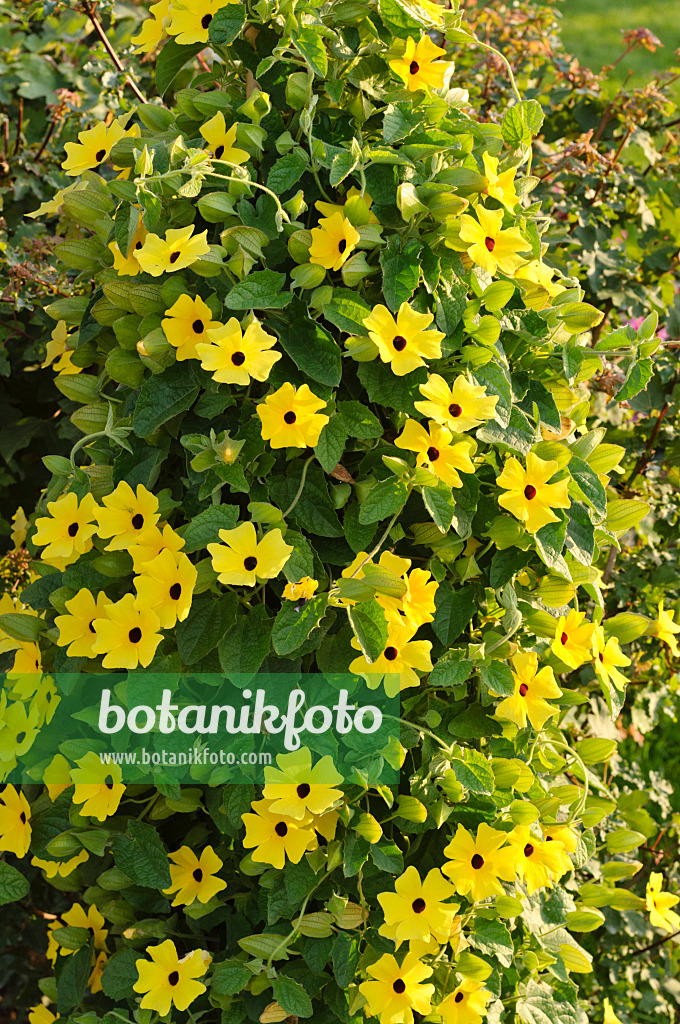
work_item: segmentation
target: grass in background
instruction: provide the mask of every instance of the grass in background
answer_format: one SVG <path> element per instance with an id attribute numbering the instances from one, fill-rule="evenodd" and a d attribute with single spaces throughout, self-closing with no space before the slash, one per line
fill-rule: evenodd
<path id="1" fill-rule="evenodd" d="M 562 37 L 567 50 L 575 54 L 584 65 L 598 69 L 604 64 L 613 63 L 621 54 L 624 48 L 621 31 L 644 27 L 654 33 L 664 45 L 653 53 L 641 48 L 626 56 L 614 70 L 613 74 L 619 80 L 623 80 L 631 69 L 634 73 L 634 83 L 639 85 L 647 82 L 654 73 L 680 64 L 680 60 L 673 52 L 680 47 L 680 3 L 676 0 L 654 0 L 650 3 L 634 0 L 565 0 L 557 7 L 562 16 Z"/>

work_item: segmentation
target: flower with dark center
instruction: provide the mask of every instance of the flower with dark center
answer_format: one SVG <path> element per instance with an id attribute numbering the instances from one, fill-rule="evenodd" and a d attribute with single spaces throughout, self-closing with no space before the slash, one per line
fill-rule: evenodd
<path id="1" fill-rule="evenodd" d="M 128 636 L 131 643 L 136 644 L 141 640 L 142 636 L 142 630 L 138 627 L 133 627 L 129 632 Z"/>
<path id="2" fill-rule="evenodd" d="M 524 494 L 527 500 L 532 500 L 537 495 L 537 490 L 535 486 L 528 484 L 524 490 Z"/>
<path id="3" fill-rule="evenodd" d="M 76 521 L 68 527 L 68 533 L 70 537 L 75 537 L 79 529 L 79 525 Z"/>
<path id="4" fill-rule="evenodd" d="M 244 353 L 240 351 L 237 351 L 232 354 L 231 359 L 232 363 L 236 366 L 240 366 L 244 363 L 246 358 Z"/>
<path id="5" fill-rule="evenodd" d="M 112 790 L 114 785 L 112 777 L 109 774 L 104 781 L 105 787 L 110 790 Z"/>
<path id="6" fill-rule="evenodd" d="M 448 411 L 452 417 L 457 418 L 461 416 L 463 410 L 461 406 L 457 403 L 453 403 L 449 406 Z"/>
<path id="7" fill-rule="evenodd" d="M 198 319 L 193 322 L 192 326 L 193 330 L 196 334 L 202 334 L 205 329 L 204 323 Z"/>
<path id="8" fill-rule="evenodd" d="M 223 156 L 224 150 L 224 145 L 220 145 L 216 148 L 215 153 L 215 157 L 218 161 Z"/>
<path id="9" fill-rule="evenodd" d="M 396 351 L 400 352 L 404 350 L 407 344 L 406 338 L 401 335 L 397 335 L 393 340 L 392 344 Z"/>
<path id="10" fill-rule="evenodd" d="M 338 249 L 340 253 L 344 253 L 347 247 L 347 242 L 344 238 L 339 241 L 338 245 Z"/>
<path id="11" fill-rule="evenodd" d="M 567 634 L 563 632 L 560 638 L 560 642 L 564 645 L 566 645 L 569 639 Z"/>
<path id="12" fill-rule="evenodd" d="M 412 906 L 412 910 L 417 914 L 421 914 L 425 910 L 426 906 L 426 902 L 422 897 L 418 897 L 413 901 Z"/>
<path id="13" fill-rule="evenodd" d="M 170 263 L 173 264 L 178 260 L 181 254 L 179 251 L 175 251 L 170 255 L 169 260 Z"/>
<path id="14" fill-rule="evenodd" d="M 203 872 L 201 868 L 196 868 L 193 872 L 193 877 L 196 882 L 200 883 L 203 879 Z"/>
<path id="15" fill-rule="evenodd" d="M 170 973 L 168 977 L 168 983 L 173 987 L 177 985 L 179 981 L 179 972 L 175 970 Z"/>
<path id="16" fill-rule="evenodd" d="M 430 462 L 434 462 L 439 458 L 440 454 L 439 450 L 434 447 L 429 447 L 427 450 L 427 457 Z"/>
<path id="17" fill-rule="evenodd" d="M 519 692 L 522 697 L 526 696 L 528 692 L 529 688 L 526 683 L 522 683 L 519 688 Z"/>
<path id="18" fill-rule="evenodd" d="M 457 992 L 454 998 L 454 1002 L 459 1003 L 464 1000 L 464 994 L 461 992 Z"/>
<path id="19" fill-rule="evenodd" d="M 409 72 L 412 76 L 418 74 L 420 67 L 417 61 L 413 60 L 409 67 Z"/>
<path id="20" fill-rule="evenodd" d="M 530 857 L 534 852 L 534 846 L 531 844 L 527 844 L 524 848 L 524 854 L 526 857 Z"/>
<path id="21" fill-rule="evenodd" d="M 393 646 L 388 646 L 384 652 L 384 656 L 388 661 L 392 661 L 396 659 L 398 655 L 397 649 Z"/>
<path id="22" fill-rule="evenodd" d="M 280 838 L 284 838 L 287 834 L 288 830 L 288 827 L 286 823 L 281 821 L 276 824 L 275 828 L 275 832 Z"/>
<path id="23" fill-rule="evenodd" d="M 135 530 L 141 530 L 144 525 L 144 516 L 140 513 L 136 513 L 131 520 L 131 524 Z"/>
<path id="24" fill-rule="evenodd" d="M 180 583 L 176 582 L 170 587 L 169 594 L 172 600 L 177 601 L 180 597 L 182 593 L 182 588 Z"/>
<path id="25" fill-rule="evenodd" d="M 253 572 L 259 562 L 255 556 L 247 556 L 244 560 L 244 568 L 249 572 Z"/>
<path id="26" fill-rule="evenodd" d="M 201 20 L 201 25 L 203 29 L 207 29 L 212 21 L 213 15 L 208 13 L 209 14 L 205 14 Z"/>
<path id="27" fill-rule="evenodd" d="M 495 248 L 496 243 L 494 239 L 488 236 L 487 236 L 484 241 L 485 246 L 488 251 L 492 253 Z"/>
<path id="28" fill-rule="evenodd" d="M 393 984 L 393 990 L 398 994 L 402 994 L 405 992 L 406 988 L 405 982 L 401 979 L 396 979 Z"/>
<path id="29" fill-rule="evenodd" d="M 27 820 L 26 815 L 24 811 L 23 810 L 20 814 L 20 819 L 21 823 L 25 825 Z"/>
<path id="30" fill-rule="evenodd" d="M 102 149 L 97 152 L 95 156 L 95 161 L 96 159 L 97 163 L 101 163 L 105 157 L 106 155 L 106 149 Z"/>
<path id="31" fill-rule="evenodd" d="M 310 784 L 304 783 L 298 785 L 296 790 L 297 794 L 300 799 L 305 799 L 309 794 L 311 790 Z"/>
<path id="32" fill-rule="evenodd" d="M 296 413 L 291 410 L 285 413 L 283 418 L 286 424 L 291 425 L 295 423 L 297 418 Z"/>
<path id="33" fill-rule="evenodd" d="M 471 866 L 476 870 L 481 869 L 484 865 L 484 858 L 480 854 L 476 853 L 471 860 Z"/>

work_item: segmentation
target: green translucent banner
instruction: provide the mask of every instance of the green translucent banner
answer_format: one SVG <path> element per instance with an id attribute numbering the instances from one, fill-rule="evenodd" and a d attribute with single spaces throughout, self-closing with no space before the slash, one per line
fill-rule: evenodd
<path id="1" fill-rule="evenodd" d="M 400 761 L 399 728 L 399 697 L 387 698 L 379 676 L 369 682 L 352 674 L 279 674 L 233 675 L 136 672 L 124 674 L 10 674 L 0 677 L 0 780 L 13 783 L 44 782 L 54 786 L 135 783 L 214 785 L 264 783 L 266 766 L 276 766 L 276 756 L 308 749 L 314 762 L 329 755 L 346 784 L 396 783 Z"/>

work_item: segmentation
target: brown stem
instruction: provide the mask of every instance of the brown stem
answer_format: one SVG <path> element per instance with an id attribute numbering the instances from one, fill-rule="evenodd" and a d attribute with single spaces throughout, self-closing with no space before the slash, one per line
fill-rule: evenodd
<path id="1" fill-rule="evenodd" d="M 23 125 L 24 109 L 24 101 L 23 97 L 20 97 L 19 102 L 19 111 L 16 134 L 15 142 L 13 151 L 13 155 L 16 155 L 19 149 Z"/>
<path id="2" fill-rule="evenodd" d="M 680 929 L 640 949 L 636 950 L 631 954 L 623 959 L 631 959 L 651 950 L 680 935 Z"/>
<path id="3" fill-rule="evenodd" d="M 60 117 L 56 114 L 55 114 L 48 128 L 35 159 L 36 164 L 40 161 L 53 134 Z"/>
<path id="4" fill-rule="evenodd" d="M 122 73 L 125 73 L 125 66 L 120 59 L 109 40 L 95 13 L 95 3 L 89 4 L 87 0 L 83 0 L 82 6 L 84 11 L 90 20 L 105 49 L 111 58 L 117 70 Z M 140 102 L 145 104 L 147 100 L 131 76 L 126 73 L 125 76 L 125 82 Z"/>
<path id="5" fill-rule="evenodd" d="M 638 459 L 633 471 L 628 480 L 628 486 L 632 483 L 636 476 L 643 473 L 652 458 L 652 449 L 664 419 L 669 409 L 670 405 L 669 401 L 666 401 L 658 416 L 654 427 L 646 444 L 643 452 Z M 675 374 L 671 387 L 671 394 L 677 382 L 680 371 Z"/>
<path id="6" fill-rule="evenodd" d="M 627 130 L 618 148 L 610 160 L 606 169 L 601 179 L 596 192 L 591 201 L 593 203 L 597 200 L 604 186 L 605 182 L 614 166 L 617 160 L 634 129 L 636 125 L 631 125 Z"/>

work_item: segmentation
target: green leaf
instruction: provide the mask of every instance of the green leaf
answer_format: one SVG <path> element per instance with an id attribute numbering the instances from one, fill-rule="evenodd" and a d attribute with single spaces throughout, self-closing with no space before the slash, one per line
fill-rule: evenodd
<path id="1" fill-rule="evenodd" d="M 188 666 L 196 664 L 207 654 L 217 646 L 234 616 L 235 605 L 232 595 L 216 601 L 214 594 L 206 594 L 194 598 L 188 617 L 175 627 L 175 636 L 179 654 L 184 664 Z"/>
<path id="2" fill-rule="evenodd" d="M 364 334 L 363 321 L 370 312 L 370 307 L 358 296 L 352 291 L 342 288 L 334 288 L 331 302 L 323 307 L 323 317 L 339 329 L 351 334 Z"/>
<path id="3" fill-rule="evenodd" d="M 330 498 L 326 477 L 318 465 L 313 464 L 309 466 L 304 488 L 290 517 L 305 531 L 323 537 L 341 537 L 343 533 L 342 527 L 335 508 Z M 282 510 L 287 508 L 293 500 L 298 490 L 302 471 L 302 464 L 298 461 L 296 465 L 289 463 L 286 479 L 277 478 L 270 486 L 270 496 Z"/>
<path id="4" fill-rule="evenodd" d="M 569 472 L 585 498 L 600 515 L 605 515 L 607 507 L 607 500 L 605 490 L 598 476 L 588 463 L 573 455 L 569 463 Z"/>
<path id="5" fill-rule="evenodd" d="M 492 588 L 498 590 L 511 580 L 514 575 L 528 564 L 531 554 L 515 548 L 510 548 L 495 552 L 491 562 L 489 581 Z"/>
<path id="6" fill-rule="evenodd" d="M 293 38 L 293 44 L 307 62 L 317 77 L 325 79 L 328 69 L 328 58 L 324 43 L 320 35 L 313 28 L 302 28 Z"/>
<path id="7" fill-rule="evenodd" d="M 650 506 L 646 502 L 628 499 L 617 499 L 608 502 L 606 528 L 619 536 L 638 524 L 650 512 Z"/>
<path id="8" fill-rule="evenodd" d="M 198 53 L 205 48 L 205 43 L 197 43 L 181 46 L 172 37 L 165 44 L 156 60 L 155 67 L 155 82 L 158 93 L 163 97 L 183 67 Z"/>
<path id="9" fill-rule="evenodd" d="M 530 379 L 527 392 L 519 406 L 528 416 L 533 416 L 534 404 L 537 408 L 540 421 L 554 431 L 559 432 L 561 428 L 561 418 L 554 399 L 550 391 L 539 381 Z"/>
<path id="10" fill-rule="evenodd" d="M 266 186 L 279 196 L 299 183 L 300 178 L 306 170 L 309 160 L 307 154 L 300 148 L 296 148 L 278 159 L 269 171 Z"/>
<path id="11" fill-rule="evenodd" d="M 227 960 L 214 966 L 212 974 L 211 992 L 218 996 L 232 996 L 241 991 L 254 976 L 245 964 L 237 960 Z"/>
<path id="12" fill-rule="evenodd" d="M 143 958 L 139 952 L 133 949 L 127 949 L 113 955 L 107 960 L 102 977 L 102 987 L 105 995 L 116 1002 L 127 998 L 138 978 L 138 971 L 136 965 L 136 961 Z"/>
<path id="13" fill-rule="evenodd" d="M 471 535 L 472 521 L 476 512 L 480 487 L 480 483 L 475 475 L 460 473 L 460 477 L 463 483 L 463 487 L 454 489 L 453 493 L 454 505 L 454 512 L 452 522 L 453 527 L 460 538 L 465 539 Z"/>
<path id="14" fill-rule="evenodd" d="M 123 203 L 116 213 L 115 220 L 115 228 L 116 242 L 124 258 L 127 258 L 131 244 L 138 226 L 140 218 L 140 210 L 131 204 Z"/>
<path id="15" fill-rule="evenodd" d="M 494 775 L 490 764 L 483 755 L 476 751 L 466 750 L 466 762 L 452 758 L 451 767 L 458 782 L 471 793 L 486 795 L 493 793 L 494 789 Z"/>
<path id="16" fill-rule="evenodd" d="M 469 677 L 472 667 L 471 662 L 460 659 L 462 652 L 456 650 L 445 652 L 436 662 L 432 671 L 429 676 L 428 681 L 431 686 L 448 688 L 452 688 L 462 685 Z"/>
<path id="17" fill-rule="evenodd" d="M 498 397 L 495 413 L 495 419 L 503 427 L 507 427 L 510 423 L 512 408 L 512 387 L 510 377 L 506 370 L 497 363 L 491 362 L 486 365 L 475 370 L 474 375 L 476 382 L 486 388 L 487 395 Z"/>
<path id="18" fill-rule="evenodd" d="M 514 954 L 514 945 L 510 933 L 507 928 L 501 921 L 487 919 L 479 917 L 475 919 L 473 931 L 469 933 L 469 939 L 474 948 L 500 962 L 503 967 L 511 967 Z"/>
<path id="19" fill-rule="evenodd" d="M 284 567 L 283 571 L 287 581 L 295 583 L 299 581 L 305 576 L 314 577 L 314 551 L 301 533 L 289 529 L 286 533 L 286 543 L 292 545 L 294 549 Z"/>
<path id="20" fill-rule="evenodd" d="M 339 184 L 348 176 L 357 165 L 359 158 L 358 153 L 355 157 L 350 151 L 344 151 L 337 154 L 333 159 L 329 176 L 331 186 L 335 188 Z"/>
<path id="21" fill-rule="evenodd" d="M 572 501 L 571 505 L 567 512 L 568 521 L 565 542 L 568 549 L 577 561 L 586 566 L 591 565 L 594 552 L 594 528 L 590 519 L 587 506 L 580 502 Z"/>
<path id="22" fill-rule="evenodd" d="M 171 883 L 167 852 L 155 827 L 140 821 L 128 819 L 126 834 L 120 833 L 114 836 L 113 845 L 115 865 L 138 885 L 152 888 L 161 889 L 169 887 Z"/>
<path id="23" fill-rule="evenodd" d="M 243 27 L 245 18 L 245 5 L 231 3 L 216 12 L 213 16 L 209 26 L 209 43 L 219 46 L 228 46 L 239 36 Z"/>
<path id="24" fill-rule="evenodd" d="M 213 505 L 196 516 L 182 532 L 184 543 L 183 550 L 187 553 L 192 553 L 206 548 L 208 543 L 219 542 L 219 529 L 229 530 L 236 527 L 239 516 L 239 507 L 234 505 Z"/>
<path id="25" fill-rule="evenodd" d="M 337 408 L 346 432 L 348 436 L 364 440 L 382 437 L 383 429 L 377 417 L 362 403 L 358 401 L 342 401 L 337 403 Z"/>
<path id="26" fill-rule="evenodd" d="M 441 481 L 436 487 L 423 487 L 422 492 L 423 501 L 435 524 L 442 533 L 446 533 L 451 526 L 456 512 L 456 504 L 450 487 Z"/>
<path id="27" fill-rule="evenodd" d="M 267 615 L 267 609 L 262 605 L 257 605 L 251 612 L 239 615 L 234 625 L 229 628 L 219 644 L 219 656 L 222 669 L 226 674 L 252 674 L 258 671 L 262 663 L 269 652 L 271 643 L 272 621 Z"/>
<path id="28" fill-rule="evenodd" d="M 510 148 L 515 149 L 530 145 L 532 140 L 532 135 L 529 126 L 525 123 L 520 106 L 515 105 L 508 108 L 505 113 L 502 120 L 501 128 L 503 139 Z"/>
<path id="29" fill-rule="evenodd" d="M 615 396 L 616 401 L 620 402 L 629 400 L 634 397 L 641 391 L 645 389 L 653 374 L 653 363 L 649 356 L 638 361 L 634 361 L 628 370 L 624 383 Z"/>
<path id="30" fill-rule="evenodd" d="M 360 507 L 359 520 L 361 524 L 375 523 L 395 514 L 406 502 L 408 495 L 408 489 L 407 484 L 391 476 L 388 480 L 378 482 L 369 492 Z"/>
<path id="31" fill-rule="evenodd" d="M 564 548 L 567 526 L 567 520 L 564 516 L 559 522 L 548 524 L 537 531 L 534 536 L 538 552 L 541 559 L 548 568 L 558 568 L 565 564 L 561 554 Z"/>
<path id="32" fill-rule="evenodd" d="M 300 647 L 319 624 L 325 612 L 328 602 L 328 594 L 320 594 L 307 601 L 300 607 L 291 601 L 286 601 L 275 619 L 272 631 L 272 641 L 275 652 L 281 656 L 288 656 Z"/>
<path id="33" fill-rule="evenodd" d="M 492 661 L 487 664 L 481 664 L 479 668 L 482 681 L 486 686 L 490 692 L 497 696 L 502 697 L 512 696 L 515 691 L 515 683 L 512 671 L 508 665 L 504 662 L 498 661 Z"/>
<path id="34" fill-rule="evenodd" d="M 330 418 L 328 423 L 323 428 L 314 451 L 322 467 L 327 473 L 331 473 L 340 461 L 344 452 L 347 439 L 347 432 L 341 417 L 336 415 Z"/>
<path id="35" fill-rule="evenodd" d="M 388 624 L 383 609 L 375 598 L 348 608 L 348 617 L 365 658 L 369 663 L 373 663 L 380 655 L 385 648 L 388 637 Z"/>
<path id="36" fill-rule="evenodd" d="M 453 643 L 461 634 L 476 613 L 475 592 L 473 586 L 465 586 L 459 589 L 455 590 L 447 580 L 439 584 L 435 599 L 436 610 L 432 627 L 437 637 L 446 648 L 451 647 Z"/>
<path id="37" fill-rule="evenodd" d="M 91 970 L 93 939 L 87 945 L 67 957 L 58 957 L 55 972 L 57 976 L 57 1003 L 60 1016 L 67 1016 L 69 1011 L 80 1005 L 84 995 Z"/>
<path id="38" fill-rule="evenodd" d="M 396 36 L 405 39 L 411 36 L 417 39 L 422 35 L 424 29 L 423 23 L 417 20 L 413 15 L 408 13 L 398 0 L 380 0 L 380 14 L 386 26 Z M 411 6 L 410 10 L 415 14 L 415 8 Z"/>
<path id="39" fill-rule="evenodd" d="M 340 931 L 335 937 L 332 948 L 331 957 L 334 977 L 340 989 L 346 989 L 353 980 L 355 975 L 360 956 L 360 944 L 357 938 L 344 931 Z"/>
<path id="40" fill-rule="evenodd" d="M 274 980 L 272 987 L 275 1000 L 289 1016 L 307 1018 L 312 1016 L 313 1010 L 311 999 L 301 984 L 288 977 L 280 976 Z"/>
<path id="41" fill-rule="evenodd" d="M 368 563 L 363 568 L 363 574 L 362 581 L 367 583 L 377 591 L 383 595 L 400 598 L 406 593 L 406 584 L 402 578 L 384 567 Z"/>
<path id="42" fill-rule="evenodd" d="M 46 629 L 46 623 L 38 617 L 24 613 L 17 613 L 11 612 L 0 615 L 0 629 L 15 641 L 23 643 L 33 643 L 38 640 L 42 631 Z"/>
<path id="43" fill-rule="evenodd" d="M 342 357 L 340 349 L 331 336 L 322 326 L 308 316 L 306 304 L 296 298 L 291 300 L 291 306 L 285 322 L 276 322 L 282 348 L 293 360 L 300 370 L 315 381 L 330 387 L 336 387 L 340 382 L 342 374 Z"/>
<path id="44" fill-rule="evenodd" d="M 370 402 L 403 412 L 416 417 L 420 416 L 414 405 L 414 400 L 421 400 L 419 386 L 427 381 L 427 370 L 419 369 L 402 377 L 396 376 L 389 367 L 377 360 L 358 364 L 357 373 L 360 380 L 367 392 Z"/>
<path id="45" fill-rule="evenodd" d="M 234 286 L 224 299 L 224 304 L 228 310 L 238 310 L 283 308 L 291 302 L 292 296 L 290 292 L 280 293 L 286 281 L 285 275 L 271 270 L 264 270 L 250 273 L 245 279 Z"/>
<path id="46" fill-rule="evenodd" d="M 29 882 L 17 868 L 4 862 L 0 862 L 0 906 L 17 901 L 27 895 L 30 890 Z"/>
<path id="47" fill-rule="evenodd" d="M 453 335 L 463 316 L 467 305 L 467 288 L 463 282 L 454 280 L 449 291 L 439 290 L 437 295 L 436 316 L 437 327 L 448 336 Z"/>
<path id="48" fill-rule="evenodd" d="M 421 247 L 420 241 L 412 240 L 407 243 L 403 251 L 399 251 L 400 237 L 396 235 L 391 237 L 390 242 L 380 255 L 380 262 L 383 272 L 383 292 L 389 309 L 393 312 L 397 312 L 401 304 L 411 298 L 418 284 L 420 276 L 420 262 L 419 258 Z"/>
<path id="49" fill-rule="evenodd" d="M 133 417 L 133 430 L 138 437 L 148 437 L 176 415 L 190 408 L 200 393 L 200 383 L 198 377 L 186 361 L 174 364 L 160 374 L 153 375 L 143 384 L 135 405 Z"/>

